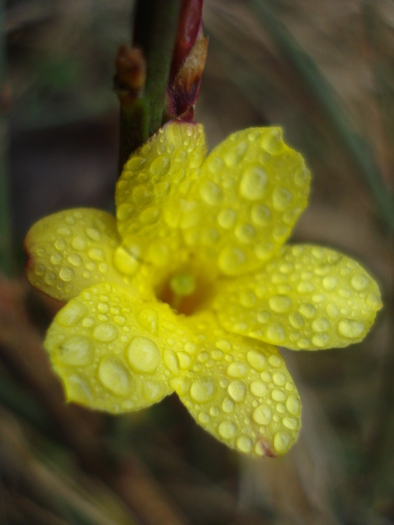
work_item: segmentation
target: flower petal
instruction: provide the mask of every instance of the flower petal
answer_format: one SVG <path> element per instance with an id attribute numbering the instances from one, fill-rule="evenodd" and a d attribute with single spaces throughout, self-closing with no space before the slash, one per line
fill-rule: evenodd
<path id="1" fill-rule="evenodd" d="M 139 302 L 123 288 L 109 283 L 91 287 L 72 300 L 58 313 L 49 329 L 44 345 L 50 356 L 54 369 L 63 381 L 68 400 L 94 408 L 114 413 L 135 410 L 148 406 L 160 400 L 173 391 L 169 384 L 169 379 L 180 373 L 179 363 L 175 355 L 189 341 L 179 320 L 167 305 L 159 302 Z"/>
<path id="2" fill-rule="evenodd" d="M 228 333 L 221 329 L 212 315 L 204 315 L 197 318 L 190 318 L 189 325 L 194 332 L 196 349 L 192 366 L 184 375 L 172 384 L 182 401 L 198 423 L 215 437 L 237 451 L 253 456 L 276 456 L 286 453 L 297 438 L 300 425 L 300 400 L 295 386 L 282 358 L 275 347 L 258 341 Z"/>
<path id="3" fill-rule="evenodd" d="M 172 262 L 176 265 L 187 252 L 182 252 L 183 244 L 179 231 L 183 210 L 190 208 L 185 199 L 198 172 L 197 168 L 202 164 L 206 150 L 205 139 L 202 125 L 175 121 L 167 124 L 130 157 L 117 184 L 115 198 L 117 209 L 118 230 L 123 239 L 124 246 L 138 257 L 157 266 L 170 266 Z"/>
<path id="4" fill-rule="evenodd" d="M 282 142 L 281 128 L 252 128 L 233 134 L 212 151 L 203 165 L 201 174 L 189 195 L 190 220 L 186 214 L 181 225 L 186 243 L 197 256 L 205 261 L 211 272 L 215 269 L 226 275 L 237 275 L 260 268 L 287 239 L 297 219 L 306 206 L 309 189 L 310 174 L 301 155 Z"/>
<path id="5" fill-rule="evenodd" d="M 382 306 L 379 290 L 376 283 L 357 262 L 333 250 L 314 246 L 300 245 L 283 247 L 265 269 L 252 275 L 244 276 L 222 285 L 214 302 L 220 324 L 230 331 L 296 350 L 304 349 L 309 350 L 343 347 L 363 339 L 374 321 L 376 313 Z"/>
<path id="6" fill-rule="evenodd" d="M 34 224 L 27 234 L 25 241 L 25 250 L 29 258 L 26 271 L 28 279 L 32 285 L 58 300 L 66 301 L 76 296 L 84 289 L 96 283 L 104 281 L 112 281 L 124 284 L 124 278 L 116 269 L 113 264 L 114 248 L 118 246 L 120 239 L 117 231 L 115 218 L 108 213 L 94 209 L 81 209 L 63 211 L 44 218 Z"/>

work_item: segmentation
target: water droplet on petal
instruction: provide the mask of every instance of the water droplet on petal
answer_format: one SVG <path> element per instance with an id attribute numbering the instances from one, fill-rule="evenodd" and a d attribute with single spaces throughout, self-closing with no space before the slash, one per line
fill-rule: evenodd
<path id="1" fill-rule="evenodd" d="M 223 421 L 219 424 L 218 428 L 218 432 L 221 438 L 225 439 L 227 440 L 232 438 L 236 435 L 237 429 L 237 427 L 233 422 L 229 421 Z"/>
<path id="2" fill-rule="evenodd" d="M 268 181 L 268 176 L 266 172 L 260 167 L 256 166 L 252 166 L 245 171 L 241 179 L 240 186 L 240 191 L 242 196 L 249 200 L 258 200 L 262 198 L 265 193 L 267 187 Z"/>
<path id="3" fill-rule="evenodd" d="M 234 402 L 230 399 L 227 396 L 223 401 L 222 405 L 222 409 L 225 413 L 229 413 L 233 412 L 234 408 Z"/>
<path id="4" fill-rule="evenodd" d="M 286 337 L 286 333 L 282 325 L 278 323 L 276 324 L 277 323 L 269 325 L 266 333 L 266 337 L 270 343 L 275 344 L 280 344 L 285 341 Z"/>
<path id="5" fill-rule="evenodd" d="M 135 370 L 146 373 L 151 373 L 156 370 L 161 360 L 161 357 L 159 349 L 153 341 L 145 337 L 135 337 L 127 349 L 127 357 L 130 364 Z"/>
<path id="6" fill-rule="evenodd" d="M 167 157 L 162 155 L 154 160 L 150 166 L 150 170 L 153 175 L 157 177 L 161 177 L 163 176 L 169 171 L 170 167 L 170 159 Z"/>
<path id="7" fill-rule="evenodd" d="M 74 272 L 71 268 L 65 267 L 64 267 L 60 269 L 59 275 L 62 281 L 66 282 L 70 282 L 74 277 L 75 273 Z"/>
<path id="8" fill-rule="evenodd" d="M 327 276 L 325 277 L 324 277 L 322 282 L 325 290 L 330 291 L 334 290 L 337 286 L 338 284 L 338 280 L 336 277 L 332 276 Z"/>
<path id="9" fill-rule="evenodd" d="M 92 342 L 89 338 L 75 335 L 66 340 L 59 345 L 57 354 L 56 355 L 56 359 L 67 365 L 83 366 L 91 363 L 93 359 L 93 347 Z"/>
<path id="10" fill-rule="evenodd" d="M 274 296 L 269 298 L 269 305 L 270 307 L 274 312 L 281 313 L 287 312 L 290 308 L 291 304 L 291 300 L 287 297 L 283 295 L 276 295 Z"/>
<path id="11" fill-rule="evenodd" d="M 110 323 L 103 323 L 96 326 L 93 331 L 93 337 L 97 340 L 101 342 L 109 342 L 115 339 L 118 334 L 118 330 L 116 326 Z"/>
<path id="12" fill-rule="evenodd" d="M 87 236 L 92 240 L 96 242 L 99 242 L 101 239 L 101 234 L 97 229 L 93 228 L 87 228 L 86 231 Z"/>
<path id="13" fill-rule="evenodd" d="M 76 237 L 72 240 L 72 244 L 71 242 L 73 248 L 79 251 L 83 251 L 86 247 L 86 240 L 81 237 Z"/>
<path id="14" fill-rule="evenodd" d="M 362 291 L 367 287 L 370 282 L 370 280 L 367 276 L 360 274 L 353 276 L 351 280 L 351 286 L 357 291 Z"/>
<path id="15" fill-rule="evenodd" d="M 232 363 L 227 367 L 226 373 L 229 377 L 236 378 L 242 378 L 246 376 L 249 370 L 249 368 L 247 364 L 242 362 L 236 361 Z"/>
<path id="16" fill-rule="evenodd" d="M 278 188 L 274 190 L 273 197 L 273 205 L 275 209 L 279 211 L 283 211 L 289 206 L 293 199 L 293 197 L 292 193 L 288 190 L 284 188 Z"/>
<path id="17" fill-rule="evenodd" d="M 102 360 L 99 366 L 98 373 L 99 379 L 105 388 L 116 395 L 123 397 L 128 396 L 133 389 L 133 381 L 131 375 L 121 361 L 113 357 Z"/>
<path id="18" fill-rule="evenodd" d="M 261 404 L 254 410 L 252 414 L 252 418 L 254 422 L 260 425 L 266 425 L 270 423 L 272 419 L 272 412 L 270 408 L 266 405 L 265 404 Z"/>
<path id="19" fill-rule="evenodd" d="M 262 397 L 266 395 L 268 391 L 268 389 L 266 385 L 260 381 L 255 381 L 250 384 L 250 390 L 253 396 L 258 397 L 258 398 Z"/>
<path id="20" fill-rule="evenodd" d="M 163 397 L 163 385 L 157 381 L 149 380 L 144 379 L 142 386 L 143 396 L 149 403 L 153 403 L 159 400 Z"/>
<path id="21" fill-rule="evenodd" d="M 246 261 L 246 256 L 244 251 L 235 247 L 228 246 L 222 250 L 219 256 L 218 263 L 220 268 L 225 274 L 230 275 L 235 274 L 239 272 Z"/>
<path id="22" fill-rule="evenodd" d="M 342 319 L 338 325 L 338 330 L 341 335 L 347 338 L 352 339 L 356 339 L 360 337 L 364 333 L 366 328 L 365 324 L 359 321 L 348 319 Z"/>
<path id="23" fill-rule="evenodd" d="M 62 309 L 60 311 L 57 315 L 56 318 L 57 323 L 63 326 L 72 326 L 76 324 L 87 312 L 86 307 L 82 304 L 78 302 L 71 302 Z"/>
<path id="24" fill-rule="evenodd" d="M 216 393 L 216 389 L 215 385 L 213 381 L 207 378 L 202 378 L 204 379 L 199 379 L 193 382 L 190 389 L 190 395 L 193 400 L 199 403 L 205 403 L 211 400 L 215 397 Z"/>
<path id="25" fill-rule="evenodd" d="M 289 413 L 293 415 L 298 415 L 300 411 L 301 407 L 301 405 L 299 399 L 295 394 L 291 394 L 287 399 L 286 403 L 286 407 Z"/>
<path id="26" fill-rule="evenodd" d="M 207 204 L 212 205 L 217 205 L 221 201 L 223 196 L 222 191 L 219 186 L 211 181 L 207 181 L 203 183 L 200 189 L 200 194 L 202 198 Z"/>
<path id="27" fill-rule="evenodd" d="M 262 371 L 265 367 L 267 363 L 265 356 L 260 353 L 259 352 L 254 350 L 250 350 L 247 355 L 247 359 L 252 368 L 257 371 Z"/>
<path id="28" fill-rule="evenodd" d="M 283 454 L 284 453 L 289 449 L 291 442 L 291 436 L 288 432 L 282 431 L 280 431 L 275 434 L 273 444 L 275 449 L 279 454 Z"/>
<path id="29" fill-rule="evenodd" d="M 235 223 L 236 218 L 236 214 L 232 209 L 226 208 L 228 209 L 223 209 L 219 214 L 217 219 L 218 223 L 222 228 L 229 229 L 233 227 Z"/>
<path id="30" fill-rule="evenodd" d="M 234 401 L 239 402 L 243 401 L 245 397 L 246 393 L 246 388 L 243 382 L 239 380 L 236 380 L 231 382 L 228 387 L 227 390 L 230 396 Z"/>
<path id="31" fill-rule="evenodd" d="M 241 452 L 246 453 L 250 453 L 252 449 L 252 442 L 250 438 L 246 436 L 240 436 L 237 440 L 236 442 L 236 446 Z"/>

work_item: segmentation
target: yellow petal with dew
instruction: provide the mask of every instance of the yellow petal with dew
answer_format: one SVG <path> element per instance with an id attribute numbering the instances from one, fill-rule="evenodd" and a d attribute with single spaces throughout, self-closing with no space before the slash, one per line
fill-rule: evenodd
<path id="1" fill-rule="evenodd" d="M 187 344 L 188 339 L 179 319 L 174 315 L 168 305 L 157 302 L 139 302 L 125 289 L 114 284 L 101 283 L 86 290 L 60 310 L 49 329 L 44 344 L 50 355 L 53 367 L 62 380 L 68 400 L 93 408 L 113 413 L 137 410 L 157 402 L 173 391 L 169 383 L 170 379 L 180 374 L 179 361 L 176 354 Z"/>
<path id="2" fill-rule="evenodd" d="M 153 298 L 152 287 L 159 278 L 158 272 L 143 265 L 119 245 L 120 239 L 116 226 L 115 216 L 101 210 L 80 208 L 63 211 L 44 218 L 33 225 L 25 238 L 25 250 L 28 256 L 26 271 L 28 280 L 32 285 L 56 299 L 63 301 L 67 301 L 75 297 L 86 288 L 100 282 L 114 282 L 132 289 L 142 298 Z"/>
<path id="3" fill-rule="evenodd" d="M 259 339 L 295 350 L 313 350 L 342 347 L 362 340 L 370 329 L 377 312 L 382 306 L 379 289 L 373 278 L 355 261 L 333 250 L 309 245 L 284 246 L 264 269 L 254 274 L 246 275 L 221 286 L 214 302 L 214 306 L 221 324 L 230 331 Z"/>
<path id="4" fill-rule="evenodd" d="M 281 128 L 252 128 L 233 134 L 212 151 L 204 163 L 198 180 L 193 186 L 188 198 L 193 220 L 185 220 L 181 226 L 186 244 L 209 268 L 211 272 L 215 270 L 230 276 L 242 274 L 260 268 L 287 239 L 296 221 L 306 206 L 309 189 L 310 174 L 301 155 L 283 143 Z"/>
<path id="5" fill-rule="evenodd" d="M 198 424 L 228 446 L 250 456 L 276 456 L 286 453 L 295 441 L 299 432 L 301 404 L 296 388 L 282 358 L 274 346 L 244 337 L 230 334 L 219 327 L 213 315 L 203 314 L 187 321 L 194 334 L 193 343 L 196 347 L 191 366 L 178 380 L 172 380 L 173 387 Z"/>
<path id="6" fill-rule="evenodd" d="M 184 212 L 190 212 L 190 206 L 185 199 L 204 159 L 206 150 L 205 139 L 202 125 L 174 121 L 164 126 L 135 152 L 131 156 L 125 165 L 121 176 L 117 184 L 115 198 L 117 210 L 118 229 L 125 247 L 139 258 L 156 266 L 163 266 L 170 268 L 180 263 L 186 256 L 179 230 Z"/>

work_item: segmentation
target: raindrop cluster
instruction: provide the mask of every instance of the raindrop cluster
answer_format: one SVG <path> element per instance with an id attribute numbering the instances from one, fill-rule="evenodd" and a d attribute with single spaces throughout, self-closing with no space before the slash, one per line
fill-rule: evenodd
<path id="1" fill-rule="evenodd" d="M 260 271 L 251 276 L 242 277 L 219 288 L 214 305 L 223 326 L 238 333 L 297 350 L 308 349 L 320 349 L 346 346 L 355 340 L 360 340 L 368 331 L 373 321 L 375 313 L 381 304 L 378 286 L 358 263 L 330 249 L 313 246 L 284 246 L 275 257 Z"/>

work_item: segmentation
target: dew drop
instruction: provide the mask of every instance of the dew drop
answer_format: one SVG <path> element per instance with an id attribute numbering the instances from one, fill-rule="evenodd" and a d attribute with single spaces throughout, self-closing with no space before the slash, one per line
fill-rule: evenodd
<path id="1" fill-rule="evenodd" d="M 231 382 L 228 387 L 227 390 L 230 396 L 234 401 L 239 402 L 243 401 L 245 397 L 246 393 L 246 389 L 244 384 L 241 380 L 237 380 Z"/>
<path id="2" fill-rule="evenodd" d="M 138 315 L 138 320 L 142 326 L 146 329 L 152 334 L 157 334 L 159 327 L 159 319 L 158 315 L 154 310 L 150 309 L 143 309 Z"/>
<path id="3" fill-rule="evenodd" d="M 200 188 L 200 194 L 202 198 L 207 204 L 212 205 L 217 205 L 221 201 L 223 196 L 222 191 L 219 186 L 211 181 L 205 181 Z"/>
<path id="4" fill-rule="evenodd" d="M 163 176 L 169 171 L 170 167 L 170 161 L 168 157 L 162 155 L 154 160 L 150 166 L 150 171 L 153 175 L 157 177 L 161 177 Z"/>
<path id="5" fill-rule="evenodd" d="M 267 130 L 262 139 L 261 142 L 262 147 L 270 154 L 277 154 L 281 152 L 284 146 L 284 145 L 281 139 L 281 130 L 277 128 L 272 128 Z"/>
<path id="6" fill-rule="evenodd" d="M 93 228 L 87 228 L 86 231 L 87 236 L 92 240 L 96 242 L 99 242 L 101 239 L 101 234 L 97 229 Z"/>
<path id="7" fill-rule="evenodd" d="M 242 378 L 246 376 L 249 370 L 249 368 L 247 364 L 239 361 L 235 361 L 228 366 L 226 372 L 227 375 L 232 378 Z"/>
<path id="8" fill-rule="evenodd" d="M 246 436 L 241 436 L 237 439 L 236 444 L 236 446 L 241 452 L 246 453 L 250 453 L 252 449 L 252 442 L 250 438 Z"/>
<path id="9" fill-rule="evenodd" d="M 252 414 L 252 418 L 254 422 L 260 425 L 266 425 L 270 423 L 272 419 L 272 412 L 270 408 L 264 404 L 260 404 L 257 408 L 256 407 Z"/>
<path id="10" fill-rule="evenodd" d="M 114 257 L 114 264 L 117 269 L 123 274 L 128 275 L 132 275 L 136 273 L 139 268 L 140 264 L 136 258 L 131 254 L 127 251 L 126 251 L 124 247 L 120 246 L 115 252 Z"/>
<path id="11" fill-rule="evenodd" d="M 235 234 L 238 240 L 243 243 L 249 243 L 253 241 L 256 236 L 256 230 L 252 225 L 248 224 L 242 224 L 244 225 L 239 225 L 235 230 Z"/>
<path id="12" fill-rule="evenodd" d="M 339 311 L 337 306 L 333 303 L 328 303 L 325 310 L 326 310 L 327 315 L 332 319 L 334 319 L 339 315 Z"/>
<path id="13" fill-rule="evenodd" d="M 240 304 L 246 308 L 253 308 L 256 303 L 256 297 L 253 291 L 249 290 L 245 290 L 241 292 L 240 297 Z"/>
<path id="14" fill-rule="evenodd" d="M 116 338 L 118 334 L 118 330 L 116 326 L 110 323 L 103 323 L 97 325 L 94 329 L 92 334 L 95 339 L 101 342 L 108 342 L 112 341 Z"/>
<path id="15" fill-rule="evenodd" d="M 300 312 L 305 318 L 310 319 L 314 317 L 316 313 L 316 308 L 312 305 L 308 303 L 305 303 L 301 305 L 299 309 Z"/>
<path id="16" fill-rule="evenodd" d="M 338 325 L 338 330 L 341 335 L 347 338 L 352 339 L 358 339 L 365 331 L 366 327 L 364 323 L 355 320 L 347 319 L 342 319 Z"/>
<path id="17" fill-rule="evenodd" d="M 225 413 L 229 413 L 233 412 L 234 408 L 234 403 L 230 398 L 226 397 L 223 401 L 222 405 L 222 409 Z"/>
<path id="18" fill-rule="evenodd" d="M 286 340 L 286 333 L 282 325 L 277 323 L 275 323 L 268 326 L 266 334 L 268 341 L 274 344 L 279 344 Z"/>
<path id="19" fill-rule="evenodd" d="M 266 191 L 267 186 L 268 182 L 268 176 L 266 172 L 261 168 L 257 166 L 253 166 L 245 170 L 241 179 L 240 186 L 240 191 L 242 196 L 249 200 L 258 200 L 262 198 Z"/>
<path id="20" fill-rule="evenodd" d="M 193 400 L 199 403 L 205 403 L 211 400 L 215 397 L 216 393 L 216 389 L 215 385 L 213 381 L 207 378 L 202 378 L 204 379 L 199 379 L 193 382 L 190 389 L 190 395 Z"/>
<path id="21" fill-rule="evenodd" d="M 368 277 L 364 275 L 360 274 L 353 276 L 351 280 L 351 286 L 357 291 L 363 291 L 369 285 L 370 281 Z"/>
<path id="22" fill-rule="evenodd" d="M 281 386 L 285 384 L 286 382 L 286 375 L 280 372 L 277 372 L 273 374 L 273 381 L 277 386 Z"/>
<path id="23" fill-rule="evenodd" d="M 68 303 L 64 308 L 60 310 L 56 317 L 57 323 L 63 326 L 72 326 L 78 323 L 87 312 L 86 307 L 82 304 L 78 302 L 73 301 Z"/>
<path id="24" fill-rule="evenodd" d="M 45 273 L 45 267 L 42 265 L 37 265 L 34 271 L 36 275 L 40 277 L 44 275 Z"/>
<path id="25" fill-rule="evenodd" d="M 324 277 L 322 282 L 323 284 L 323 286 L 326 291 L 330 291 L 334 290 L 337 286 L 338 284 L 338 280 L 336 277 L 332 276 L 327 276 L 325 277 Z"/>
<path id="26" fill-rule="evenodd" d="M 255 381 L 250 384 L 250 390 L 252 394 L 256 397 L 262 397 L 266 395 L 268 391 L 268 389 L 266 385 L 260 381 Z"/>
<path id="27" fill-rule="evenodd" d="M 105 253 L 102 249 L 98 248 L 93 248 L 88 251 L 88 255 L 90 259 L 100 262 L 105 260 Z"/>
<path id="28" fill-rule="evenodd" d="M 55 243 L 55 248 L 60 251 L 62 251 L 66 248 L 66 244 L 64 240 L 60 239 L 57 239 Z"/>
<path id="29" fill-rule="evenodd" d="M 145 337 L 135 337 L 126 350 L 129 363 L 135 370 L 146 373 L 151 373 L 156 370 L 161 360 L 160 352 L 158 347 L 152 340 Z"/>
<path id="30" fill-rule="evenodd" d="M 297 419 L 290 417 L 284 417 L 282 421 L 284 426 L 291 430 L 296 430 L 298 426 L 298 422 Z"/>
<path id="31" fill-rule="evenodd" d="M 318 318 L 313 321 L 312 326 L 313 331 L 318 332 L 324 332 L 330 329 L 330 322 L 325 318 Z"/>
<path id="32" fill-rule="evenodd" d="M 144 397 L 148 403 L 153 403 L 159 400 L 163 397 L 163 388 L 162 384 L 156 381 L 144 379 L 142 387 L 143 398 Z"/>
<path id="33" fill-rule="evenodd" d="M 81 237 L 76 237 L 72 240 L 72 244 L 71 242 L 73 248 L 79 251 L 83 251 L 86 247 L 86 240 Z"/>
<path id="34" fill-rule="evenodd" d="M 226 151 L 223 156 L 225 162 L 227 166 L 232 168 L 238 165 L 245 153 L 247 148 L 247 142 L 243 141 L 234 146 Z"/>
<path id="35" fill-rule="evenodd" d="M 253 369 L 259 372 L 260 372 L 266 367 L 267 361 L 264 355 L 263 355 L 259 352 L 255 350 L 250 350 L 247 354 L 247 360 Z"/>
<path id="36" fill-rule="evenodd" d="M 163 358 L 164 363 L 165 365 L 173 374 L 178 375 L 180 372 L 180 364 L 178 356 L 173 350 L 167 348 L 164 353 Z"/>
<path id="37" fill-rule="evenodd" d="M 105 388 L 116 395 L 123 397 L 127 396 L 133 389 L 133 381 L 130 374 L 121 361 L 113 357 L 102 360 L 99 366 L 98 375 L 99 379 Z"/>
<path id="38" fill-rule="evenodd" d="M 287 312 L 290 308 L 291 304 L 291 300 L 287 297 L 283 295 L 276 295 L 274 296 L 269 298 L 269 305 L 270 307 L 274 312 L 281 313 Z"/>
<path id="39" fill-rule="evenodd" d="M 238 273 L 242 268 L 246 261 L 246 257 L 245 252 L 235 247 L 228 246 L 221 251 L 218 262 L 220 268 L 224 274 L 231 275 Z"/>
<path id="40" fill-rule="evenodd" d="M 274 449 L 280 454 L 282 454 L 286 452 L 289 448 L 291 443 L 291 435 L 287 432 L 283 431 L 280 431 L 275 434 L 273 442 Z"/>
<path id="41" fill-rule="evenodd" d="M 317 334 L 312 337 L 312 343 L 319 348 L 323 348 L 326 347 L 330 340 L 330 336 L 329 338 L 328 334 Z"/>
<path id="42" fill-rule="evenodd" d="M 237 427 L 233 422 L 229 421 L 223 421 L 219 424 L 218 428 L 218 432 L 221 438 L 222 438 L 226 440 L 233 438 L 236 434 L 237 430 Z"/>
<path id="43" fill-rule="evenodd" d="M 286 395 L 283 391 L 278 389 L 274 389 L 271 394 L 271 396 L 274 401 L 281 402 L 285 400 L 286 399 Z"/>
<path id="44" fill-rule="evenodd" d="M 81 257 L 77 254 L 76 254 L 73 253 L 68 256 L 68 262 L 75 267 L 79 267 L 81 266 L 83 261 Z"/>
<path id="45" fill-rule="evenodd" d="M 293 199 L 293 197 L 292 193 L 288 190 L 284 188 L 278 188 L 274 190 L 273 195 L 273 205 L 276 210 L 280 211 L 284 211 L 290 204 Z"/>
<path id="46" fill-rule="evenodd" d="M 295 394 L 291 394 L 287 399 L 286 404 L 286 408 L 289 413 L 296 416 L 300 413 L 301 406 L 300 403 L 299 398 Z"/>
<path id="47" fill-rule="evenodd" d="M 207 414 L 203 412 L 201 412 L 198 416 L 198 421 L 203 425 L 208 425 L 208 424 L 210 421 L 210 416 Z"/>
<path id="48" fill-rule="evenodd" d="M 261 226 L 265 226 L 269 225 L 272 219 L 272 214 L 268 207 L 265 206 L 261 204 L 255 204 L 252 208 L 251 212 L 251 216 L 252 220 L 256 225 Z"/>
<path id="49" fill-rule="evenodd" d="M 91 340 L 87 337 L 79 336 L 75 335 L 60 344 L 58 348 L 56 358 L 64 364 L 67 365 L 83 366 L 89 364 L 93 361 L 93 346 Z"/>
<path id="50" fill-rule="evenodd" d="M 271 355 L 269 358 L 269 364 L 273 367 L 278 368 L 282 365 L 282 361 L 280 357 L 276 355 Z"/>
<path id="51" fill-rule="evenodd" d="M 70 236 L 72 232 L 71 231 L 69 228 L 65 227 L 62 227 L 58 229 L 57 232 L 59 235 L 66 237 Z"/>
<path id="52" fill-rule="evenodd" d="M 233 227 L 235 223 L 236 218 L 236 214 L 231 208 L 227 208 L 222 210 L 219 214 L 217 219 L 218 223 L 222 228 L 229 229 Z"/>
<path id="53" fill-rule="evenodd" d="M 289 316 L 289 320 L 291 325 L 296 329 L 300 329 L 304 325 L 304 321 L 301 315 L 296 312 L 292 312 Z"/>

